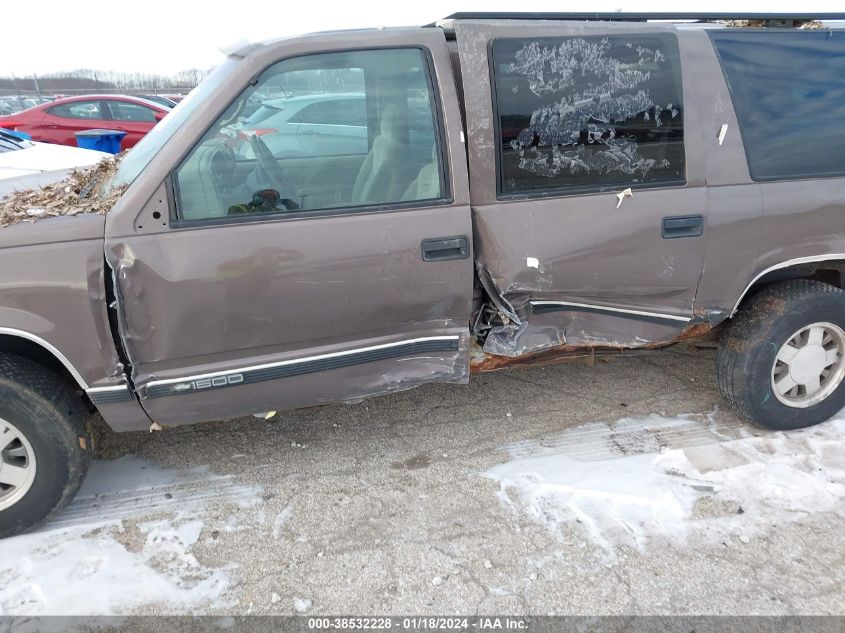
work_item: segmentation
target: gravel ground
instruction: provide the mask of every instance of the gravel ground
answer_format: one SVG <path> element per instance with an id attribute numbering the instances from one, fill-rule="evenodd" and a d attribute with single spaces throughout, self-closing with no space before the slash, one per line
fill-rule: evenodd
<path id="1" fill-rule="evenodd" d="M 133 454 L 169 469 L 206 465 L 215 473 L 260 491 L 257 506 L 243 509 L 224 494 L 207 502 L 201 534 L 191 552 L 203 567 L 228 569 L 233 581 L 227 593 L 228 606 L 209 604 L 200 612 L 252 614 L 309 613 L 399 614 L 420 613 L 608 614 L 845 614 L 845 546 L 843 513 L 818 513 L 753 538 L 681 547 L 657 540 L 644 549 L 617 547 L 612 560 L 574 528 L 553 533 L 529 517 L 506 508 L 497 497 L 499 484 L 479 474 L 508 459 L 501 446 L 522 441 L 537 442 L 583 423 L 659 413 L 665 415 L 716 413 L 727 427 L 740 423 L 723 409 L 714 377 L 712 351 L 672 351 L 551 367 L 501 371 L 476 377 L 468 387 L 433 385 L 352 405 L 334 405 L 281 413 L 269 421 L 248 418 L 148 434 L 102 434 L 98 448 L 104 459 Z M 144 535 L 137 525 L 168 513 L 154 503 L 140 516 L 126 520 L 116 537 L 130 552 L 142 548 Z M 138 613 L 174 612 L 164 604 L 139 604 Z"/>

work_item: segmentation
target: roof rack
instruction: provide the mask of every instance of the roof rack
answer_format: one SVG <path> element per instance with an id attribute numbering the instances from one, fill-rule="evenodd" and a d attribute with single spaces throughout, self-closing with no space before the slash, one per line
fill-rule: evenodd
<path id="1" fill-rule="evenodd" d="M 571 13 L 557 12 L 456 12 L 437 22 L 449 20 L 541 20 L 645 22 L 650 20 L 711 22 L 724 21 L 758 20 L 775 23 L 780 26 L 789 22 L 836 21 L 845 21 L 845 13 L 767 13 L 763 12 L 751 13 L 710 13 L 682 12 L 672 13 L 640 12 L 575 12 Z"/>

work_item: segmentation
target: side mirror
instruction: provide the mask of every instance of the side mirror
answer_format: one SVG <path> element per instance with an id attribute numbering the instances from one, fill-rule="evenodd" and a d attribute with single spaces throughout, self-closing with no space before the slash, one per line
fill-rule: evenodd
<path id="1" fill-rule="evenodd" d="M 160 121 L 165 117 L 167 113 L 157 111 L 154 113 L 154 117 L 156 122 Z"/>

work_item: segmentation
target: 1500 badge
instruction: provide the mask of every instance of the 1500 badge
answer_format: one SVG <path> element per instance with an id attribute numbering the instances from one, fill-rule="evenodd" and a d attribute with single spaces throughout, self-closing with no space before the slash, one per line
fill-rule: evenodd
<path id="1" fill-rule="evenodd" d="M 178 392 L 182 392 L 221 387 L 242 383 L 244 379 L 243 374 L 231 374 L 229 375 L 198 379 L 179 383 L 172 385 L 171 391 Z"/>

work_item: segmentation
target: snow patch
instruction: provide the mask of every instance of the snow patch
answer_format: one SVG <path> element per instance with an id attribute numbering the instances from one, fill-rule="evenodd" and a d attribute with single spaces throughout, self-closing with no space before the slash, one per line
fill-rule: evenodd
<path id="1" fill-rule="evenodd" d="M 294 607 L 295 611 L 299 613 L 303 613 L 307 611 L 307 610 L 311 608 L 312 604 L 311 600 L 307 599 L 296 599 L 294 602 Z"/>
<path id="2" fill-rule="evenodd" d="M 563 434 L 552 447 L 537 446 L 533 454 L 526 454 L 525 445 L 518 445 L 515 458 L 484 473 L 500 483 L 499 497 L 503 504 L 560 533 L 566 528 L 578 530 L 612 557 L 615 546 L 625 545 L 643 549 L 657 537 L 678 545 L 694 540 L 715 541 L 742 535 L 746 538 L 819 512 L 834 512 L 845 516 L 845 417 L 841 416 L 826 423 L 806 430 L 752 436 L 732 431 L 721 438 L 714 432 L 708 444 L 698 436 L 686 447 L 680 441 L 670 448 L 659 433 L 690 426 L 689 417 L 626 419 L 617 426 L 595 423 L 570 430 L 579 445 L 576 451 Z M 620 428 L 638 428 L 640 440 L 627 448 L 618 442 Z M 698 504 L 708 498 L 714 502 L 705 508 Z M 591 461 L 582 455 L 598 455 Z M 604 449 L 618 450 L 614 456 Z"/>
<path id="3" fill-rule="evenodd" d="M 217 608 L 237 605 L 228 597 L 232 567 L 218 568 L 205 567 L 192 552 L 207 524 L 204 515 L 209 503 L 231 502 L 248 508 L 259 504 L 258 488 L 235 485 L 231 477 L 221 477 L 202 467 L 182 472 L 163 468 L 136 457 L 125 457 L 118 460 L 95 462 L 78 497 L 63 515 L 40 532 L 0 541 L 0 615 L 93 615 L 130 614 L 151 603 L 165 612 L 190 613 L 212 606 Z M 169 514 L 168 518 L 126 525 L 127 518 Z"/>
<path id="4" fill-rule="evenodd" d="M 0 550 L 0 615 L 93 615 L 126 614 L 142 604 L 161 603 L 176 612 L 190 612 L 202 605 L 220 606 L 230 582 L 227 570 L 205 568 L 190 551 L 204 524 L 198 520 L 181 523 L 163 520 L 139 526 L 145 540 L 139 551 L 134 553 L 116 539 L 122 530 L 117 526 L 93 529 L 79 526 L 22 536 L 3 541 Z"/>

